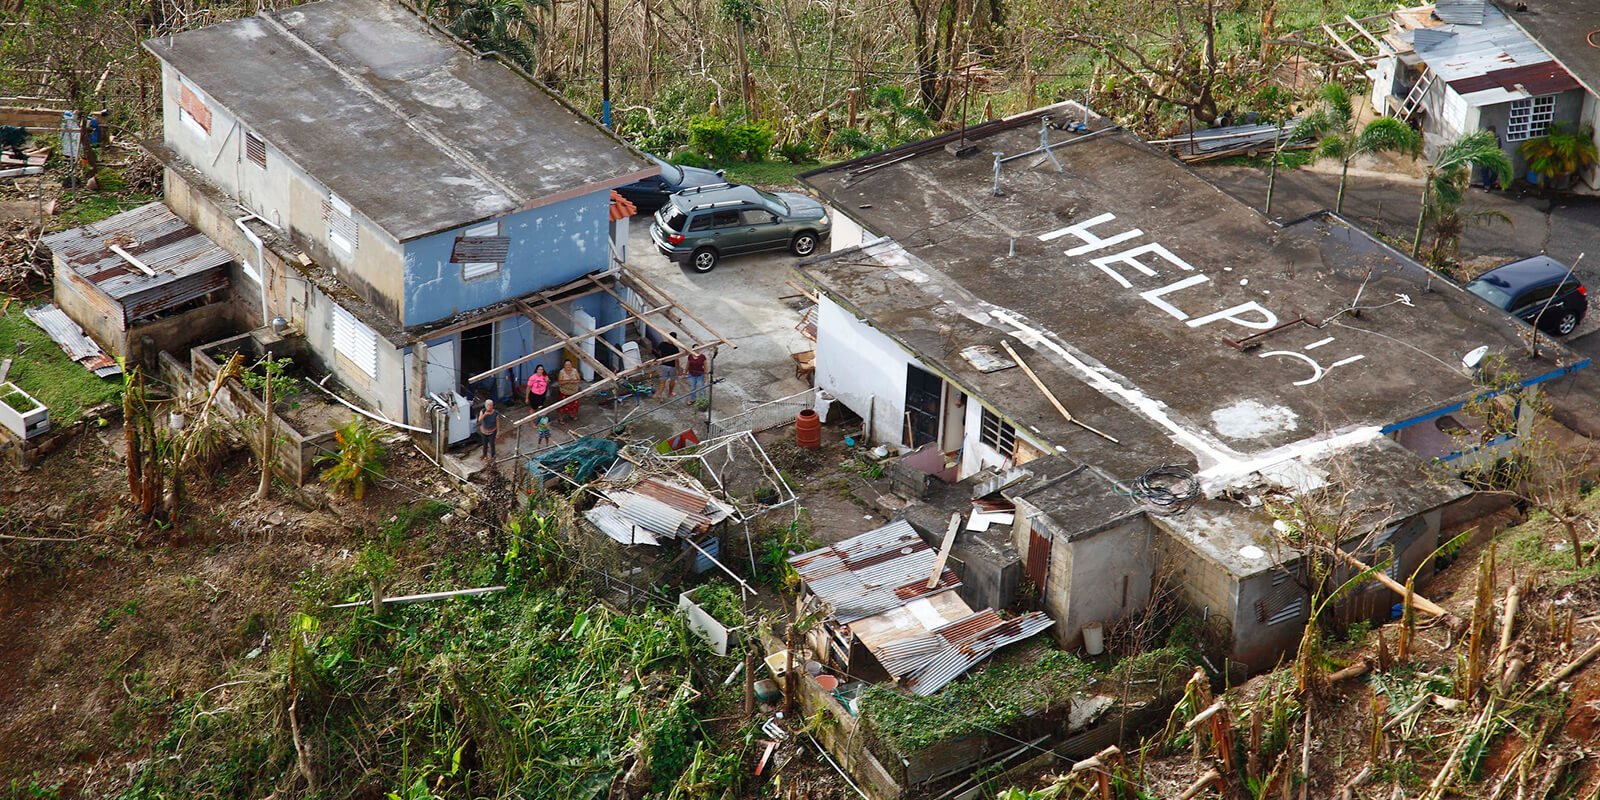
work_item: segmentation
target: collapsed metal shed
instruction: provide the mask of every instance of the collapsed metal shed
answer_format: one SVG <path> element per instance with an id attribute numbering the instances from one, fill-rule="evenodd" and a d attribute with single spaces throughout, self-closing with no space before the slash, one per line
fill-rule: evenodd
<path id="1" fill-rule="evenodd" d="M 65 286 L 119 329 L 126 332 L 135 322 L 179 307 L 228 286 L 232 255 L 175 215 L 164 203 L 154 202 L 94 223 L 47 236 L 43 241 L 52 251 L 59 287 Z M 74 304 L 62 302 L 69 310 Z M 79 319 L 88 328 L 93 324 Z"/>

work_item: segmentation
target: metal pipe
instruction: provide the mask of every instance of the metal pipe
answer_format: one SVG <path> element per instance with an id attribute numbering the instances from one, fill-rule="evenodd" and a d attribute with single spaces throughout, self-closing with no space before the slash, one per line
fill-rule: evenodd
<path id="1" fill-rule="evenodd" d="M 1082 142 L 1099 136 L 1106 133 L 1123 129 L 1121 124 L 1116 124 L 1085 134 L 1073 139 L 1051 144 L 1048 148 L 1051 150 Z M 1003 158 L 1002 163 L 1008 162 L 1036 154 L 1041 151 L 1038 149 Z"/>

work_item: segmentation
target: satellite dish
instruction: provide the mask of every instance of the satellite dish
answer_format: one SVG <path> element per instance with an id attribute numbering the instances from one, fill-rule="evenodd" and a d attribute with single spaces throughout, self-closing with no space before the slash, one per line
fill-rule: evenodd
<path id="1" fill-rule="evenodd" d="M 1463 356 L 1462 361 L 1463 366 L 1469 371 L 1477 368 L 1489 351 L 1489 346 L 1480 346 L 1471 350 Z"/>

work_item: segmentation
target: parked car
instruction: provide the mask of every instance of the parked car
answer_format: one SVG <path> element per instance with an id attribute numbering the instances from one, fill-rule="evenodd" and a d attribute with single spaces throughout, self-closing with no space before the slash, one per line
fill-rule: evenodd
<path id="1" fill-rule="evenodd" d="M 620 194 L 635 205 L 640 213 L 652 213 L 661 208 L 672 194 L 687 188 L 710 185 L 718 185 L 726 182 L 723 171 L 676 165 L 647 154 L 648 158 L 660 168 L 659 174 L 616 188 Z"/>
<path id="2" fill-rule="evenodd" d="M 1465 288 L 1477 296 L 1552 335 L 1568 335 L 1579 326 L 1587 311 L 1586 290 L 1567 266 L 1549 256 L 1539 255 L 1506 264 L 1489 270 L 1466 284 Z"/>
<path id="3" fill-rule="evenodd" d="M 786 249 L 798 256 L 811 255 L 830 234 L 831 222 L 824 207 L 812 198 L 796 193 L 770 193 L 750 187 L 725 185 L 704 186 L 675 193 L 655 215 L 650 232 L 657 249 L 669 258 L 702 273 L 711 271 L 724 256 L 768 250 Z"/>

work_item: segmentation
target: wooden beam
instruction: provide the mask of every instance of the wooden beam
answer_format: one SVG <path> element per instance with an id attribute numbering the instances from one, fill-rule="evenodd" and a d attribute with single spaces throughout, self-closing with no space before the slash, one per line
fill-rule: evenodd
<path id="1" fill-rule="evenodd" d="M 932 589 L 937 585 L 952 547 L 955 538 L 961 524 L 961 513 L 952 513 L 951 518 L 934 566 L 926 584 L 926 589 Z"/>
<path id="2" fill-rule="evenodd" d="M 737 350 L 737 345 L 727 339 L 709 325 L 672 299 L 670 295 L 666 293 L 628 265 L 622 264 L 620 268 L 623 273 L 656 293 L 662 304 L 669 302 L 722 343 Z"/>
<path id="3" fill-rule="evenodd" d="M 1007 341 L 1002 340 L 1002 345 L 1008 354 L 1022 369 L 1027 376 L 1066 420 L 1113 443 L 1120 444 L 1119 440 L 1075 418 L 1059 401 L 1016 352 Z"/>
<path id="4" fill-rule="evenodd" d="M 1363 36 L 1375 46 L 1381 48 L 1381 42 L 1370 32 L 1366 28 L 1362 23 L 1354 19 L 1349 14 L 1344 14 L 1343 17 L 1345 21 L 1353 27 Z"/>
<path id="5" fill-rule="evenodd" d="M 533 308 L 523 303 L 525 315 L 536 324 L 544 328 L 559 340 L 565 340 L 568 336 Z M 576 351 L 579 358 L 597 371 L 608 381 L 617 379 L 617 375 L 580 348 Z"/>
<path id="6" fill-rule="evenodd" d="M 596 381 L 588 388 L 573 395 L 565 397 L 558 401 L 536 410 L 523 418 L 513 421 L 513 425 L 518 426 L 525 424 L 564 405 L 568 402 L 589 396 L 605 388 L 616 381 L 610 380 Z M 659 359 L 641 363 L 636 369 L 626 371 L 617 375 L 616 380 L 640 374 L 653 367 L 659 366 L 665 360 Z"/>
<path id="7" fill-rule="evenodd" d="M 1353 58 L 1361 63 L 1366 64 L 1368 59 L 1354 50 L 1352 46 L 1342 38 L 1327 24 L 1323 23 L 1321 28 L 1336 44 Z"/>
<path id="8" fill-rule="evenodd" d="M 576 335 L 566 340 L 512 360 L 467 379 L 467 383 L 475 383 L 505 370 L 513 368 L 545 354 L 577 344 L 580 339 L 588 337 Z M 597 335 L 627 324 L 635 320 L 629 318 L 595 329 L 594 334 Z"/>
<path id="9" fill-rule="evenodd" d="M 618 293 L 596 280 L 597 285 L 604 291 L 616 299 L 621 306 L 631 315 L 644 325 L 655 331 L 665 340 L 671 338 L 671 332 L 657 325 L 643 316 L 636 313 Z M 659 298 L 654 298 L 658 308 L 671 310 L 672 306 L 671 302 L 664 302 Z M 687 327 L 680 324 L 679 328 L 685 328 L 684 332 L 688 333 Z M 670 310 L 666 315 L 671 318 Z M 642 293 L 640 299 L 644 299 Z"/>
<path id="10" fill-rule="evenodd" d="M 111 251 L 122 258 L 134 267 L 148 276 L 152 277 L 156 277 L 156 272 L 142 261 L 117 245 L 113 244 L 107 246 Z"/>

